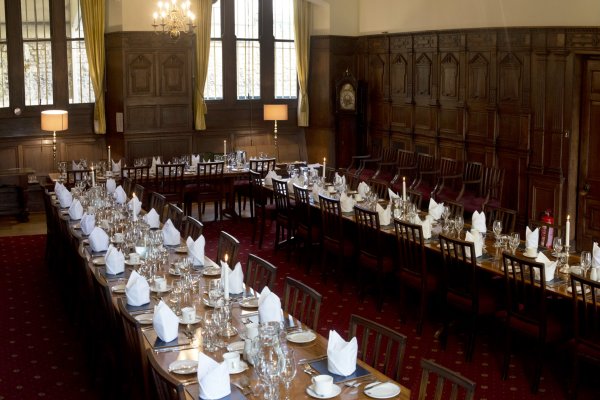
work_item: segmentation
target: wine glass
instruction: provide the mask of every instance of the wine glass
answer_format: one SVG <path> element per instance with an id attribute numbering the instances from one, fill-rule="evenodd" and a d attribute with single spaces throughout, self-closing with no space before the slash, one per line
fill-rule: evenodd
<path id="1" fill-rule="evenodd" d="M 586 275 L 591 266 L 591 253 L 588 251 L 582 251 L 580 257 L 580 262 L 582 270 L 583 270 L 584 276 Z"/>
<path id="2" fill-rule="evenodd" d="M 553 240 L 553 247 L 554 253 L 552 254 L 556 257 L 558 257 L 563 248 L 563 244 L 562 237 L 554 237 Z"/>
<path id="3" fill-rule="evenodd" d="M 455 225 L 456 234 L 458 239 L 460 239 L 462 231 L 464 227 L 464 219 L 463 217 L 459 215 L 460 216 L 456 216 L 454 225 Z"/>
<path id="4" fill-rule="evenodd" d="M 520 234 L 517 232 L 511 232 L 508 243 L 509 246 L 513 255 L 516 253 L 516 249 L 517 249 L 520 243 Z"/>
<path id="5" fill-rule="evenodd" d="M 442 217 L 443 218 L 445 223 L 446 223 L 450 215 L 450 208 L 448 206 L 444 206 L 443 208 Z"/>
<path id="6" fill-rule="evenodd" d="M 286 392 L 285 400 L 289 399 L 289 391 L 290 385 L 294 378 L 297 372 L 296 363 L 294 356 L 294 352 L 291 348 L 284 354 L 283 361 L 283 366 L 280 375 L 282 381 L 283 381 Z"/>
<path id="7" fill-rule="evenodd" d="M 494 247 L 498 248 L 499 247 L 501 246 L 499 238 L 502 232 L 502 221 L 500 220 L 494 220 L 493 222 L 493 226 L 492 226 L 496 241 L 495 242 Z"/>

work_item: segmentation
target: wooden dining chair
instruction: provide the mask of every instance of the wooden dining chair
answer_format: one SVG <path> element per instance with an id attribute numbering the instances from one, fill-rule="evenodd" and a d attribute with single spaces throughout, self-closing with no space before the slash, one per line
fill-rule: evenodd
<path id="1" fill-rule="evenodd" d="M 232 269 L 238 261 L 238 258 L 240 243 L 237 239 L 225 231 L 221 231 L 219 237 L 217 251 L 217 255 L 215 259 L 215 262 L 220 265 L 220 261 L 225 261 L 225 257 L 227 256 L 227 262 Z"/>
<path id="2" fill-rule="evenodd" d="M 444 205 L 449 207 L 450 213 L 450 218 L 454 218 L 458 216 L 464 216 L 464 207 L 462 203 L 456 201 L 448 200 L 444 200 Z"/>
<path id="3" fill-rule="evenodd" d="M 443 329 L 440 336 L 440 341 L 444 350 L 446 346 L 450 321 L 450 308 L 462 314 L 467 316 L 469 334 L 465 352 L 465 357 L 468 362 L 472 359 L 477 331 L 481 317 L 492 315 L 497 311 L 497 303 L 493 294 L 488 290 L 480 290 L 481 278 L 477 264 L 474 243 L 454 238 L 441 234 L 439 238 L 442 255 L 442 274 L 440 286 L 444 294 L 444 316 Z"/>
<path id="4" fill-rule="evenodd" d="M 165 221 L 164 217 L 165 213 L 164 209 L 167 202 L 166 197 L 161 194 L 157 192 L 152 192 L 150 196 L 150 200 L 148 210 L 154 209 L 158 213 L 160 222 L 164 223 Z"/>
<path id="5" fill-rule="evenodd" d="M 284 311 L 293 316 L 316 332 L 318 327 L 319 315 L 322 299 L 322 295 L 312 288 L 305 284 L 287 275 L 284 285 L 284 302 L 283 307 Z"/>
<path id="6" fill-rule="evenodd" d="M 485 204 L 483 208 L 483 211 L 486 217 L 487 230 L 493 231 L 493 222 L 496 220 L 500 220 L 502 223 L 502 231 L 509 233 L 514 232 L 516 223 L 517 213 L 515 210 L 489 205 Z"/>
<path id="7" fill-rule="evenodd" d="M 186 239 L 190 236 L 195 242 L 202 234 L 204 225 L 198 220 L 189 215 L 184 217 L 184 228 L 185 226 L 183 238 Z"/>
<path id="8" fill-rule="evenodd" d="M 274 178 L 272 180 L 273 184 L 275 205 L 276 207 L 276 223 L 275 246 L 275 251 L 285 246 L 287 249 L 288 259 L 289 261 L 294 231 L 294 227 L 293 208 L 290 201 L 288 190 L 287 181 Z"/>
<path id="9" fill-rule="evenodd" d="M 253 229 L 252 236 L 252 241 L 253 245 L 255 242 L 257 231 L 259 236 L 258 248 L 261 249 L 263 244 L 266 222 L 267 220 L 272 221 L 276 219 L 276 208 L 274 203 L 268 201 L 267 191 L 264 187 L 262 172 L 250 170 L 249 172 L 250 176 L 251 192 L 251 209 Z"/>
<path id="10" fill-rule="evenodd" d="M 407 197 L 410 202 L 416 206 L 417 210 L 421 210 L 422 204 L 422 193 L 416 190 L 411 189 L 407 189 L 406 191 Z M 401 192 L 399 192 L 399 195 L 401 195 Z"/>
<path id="11" fill-rule="evenodd" d="M 254 254 L 249 254 L 246 269 L 244 276 L 244 283 L 247 288 L 252 288 L 255 293 L 260 293 L 265 286 L 272 288 L 275 282 L 277 271 L 277 267 L 276 267 L 265 259 L 261 258 Z"/>
<path id="12" fill-rule="evenodd" d="M 123 345 L 124 357 L 122 357 L 124 365 L 125 379 L 126 389 L 128 389 L 127 397 L 135 399 L 146 399 L 150 395 L 147 377 L 147 373 L 148 369 L 146 357 L 143 353 L 143 340 L 140 323 L 132 316 L 127 308 L 125 298 L 118 298 L 117 305 L 120 316 L 122 332 L 125 338 Z"/>
<path id="13" fill-rule="evenodd" d="M 310 200 L 311 193 L 307 187 L 297 185 L 296 183 L 293 184 L 295 203 L 294 211 L 295 229 L 295 245 L 303 245 L 303 250 L 297 260 L 305 259 L 305 271 L 308 275 L 312 264 L 313 254 L 320 245 L 320 239 L 321 235 L 319 227 L 315 222 L 315 217 Z"/>
<path id="14" fill-rule="evenodd" d="M 536 228 L 539 228 L 539 247 L 553 248 L 553 237 L 563 237 L 563 226 L 559 224 L 555 223 L 554 224 L 536 220 L 529 220 L 528 227 L 533 230 Z"/>
<path id="15" fill-rule="evenodd" d="M 168 202 L 177 204 L 179 206 L 183 207 L 184 203 L 183 192 L 183 181 L 185 166 L 184 162 L 177 164 L 157 164 L 154 173 L 154 177 L 153 190 L 158 192 L 165 196 Z"/>
<path id="16" fill-rule="evenodd" d="M 70 187 L 74 186 L 77 182 L 86 180 L 91 172 L 91 170 L 89 169 L 82 169 L 80 170 L 68 170 L 67 169 L 65 186 Z"/>
<path id="17" fill-rule="evenodd" d="M 222 204 L 224 197 L 223 177 L 225 165 L 223 161 L 199 163 L 197 163 L 196 182 L 185 186 L 185 205 L 184 209 L 187 216 L 192 214 L 192 202 L 197 202 L 198 214 L 199 217 L 204 214 L 206 202 L 214 204 L 214 221 L 221 217 L 222 219 Z"/>
<path id="18" fill-rule="evenodd" d="M 181 232 L 182 230 L 184 214 L 182 209 L 176 205 L 172 203 L 168 203 L 166 217 L 165 221 L 170 219 L 174 226 Z"/>
<path id="19" fill-rule="evenodd" d="M 121 181 L 121 185 L 125 193 L 128 197 L 130 197 L 133 189 L 133 183 L 131 179 L 127 177 L 123 177 Z"/>
<path id="20" fill-rule="evenodd" d="M 427 299 L 439 289 L 439 281 L 436 275 L 429 272 L 427 265 L 427 256 L 424 242 L 422 226 L 396 219 L 394 221 L 396 236 L 398 247 L 398 266 L 396 273 L 399 283 L 399 296 L 401 308 L 401 316 L 407 308 L 406 302 L 409 298 L 406 290 L 411 289 L 417 291 L 419 295 L 419 317 L 416 330 L 417 334 L 421 335 L 424 320 L 427 308 Z"/>
<path id="21" fill-rule="evenodd" d="M 358 278 L 361 283 L 360 296 L 364 296 L 367 283 L 371 277 L 375 279 L 375 290 L 377 294 L 377 307 L 381 311 L 383 305 L 384 295 L 386 291 L 385 284 L 392 275 L 394 268 L 394 263 L 388 247 L 380 227 L 379 217 L 377 211 L 371 210 L 355 205 L 354 209 L 356 226 L 358 255 L 357 261 L 358 269 Z"/>
<path id="22" fill-rule="evenodd" d="M 505 329 L 504 344 L 504 353 L 502 371 L 502 379 L 507 379 L 510 360 L 512 336 L 513 332 L 532 339 L 533 346 L 527 356 L 534 359 L 534 373 L 530 391 L 537 393 L 539 386 L 543 365 L 544 353 L 549 343 L 557 342 L 564 334 L 563 325 L 558 317 L 549 312 L 547 303 L 546 276 L 544 264 L 536 262 L 530 259 L 526 259 L 504 252 L 503 259 L 505 296 L 504 300 L 506 311 L 500 314 L 503 319 Z"/>
<path id="23" fill-rule="evenodd" d="M 246 199 L 252 197 L 251 189 L 252 171 L 260 174 L 263 179 L 267 175 L 269 171 L 274 170 L 276 162 L 276 158 L 269 158 L 267 159 L 250 159 L 248 163 L 249 169 L 248 175 L 240 179 L 236 179 L 234 183 L 234 191 L 238 204 L 238 212 L 241 216 L 242 210 L 242 198 L 243 200 L 243 207 L 245 210 L 246 204 Z"/>
<path id="24" fill-rule="evenodd" d="M 142 202 L 142 206 L 148 203 L 145 203 L 144 192 L 145 194 L 145 187 L 140 184 L 136 183 L 134 186 L 132 195 L 132 197 L 134 193 L 135 195 L 138 199 L 138 200 Z"/>
<path id="25" fill-rule="evenodd" d="M 433 155 L 418 152 L 416 164 L 417 167 L 415 180 L 410 185 L 410 189 L 414 190 L 420 193 L 425 206 L 428 205 L 431 195 L 435 188 L 438 182 L 438 178 L 440 170 L 438 160 L 435 159 Z M 399 182 L 400 186 L 403 182 Z"/>
<path id="26" fill-rule="evenodd" d="M 158 400 L 185 400 L 186 396 L 184 384 L 173 376 L 160 365 L 154 355 L 152 349 L 148 348 L 146 351 L 146 356 L 148 361 Z"/>
<path id="27" fill-rule="evenodd" d="M 438 364 L 431 360 L 422 359 L 421 362 L 422 373 L 419 387 L 418 400 L 424 400 L 428 399 L 437 400 L 441 400 L 445 399 L 456 400 L 460 399 L 469 400 L 473 400 L 476 387 L 476 383 L 468 379 L 460 374 Z M 426 395 L 431 382 L 435 389 L 432 396 Z M 445 385 L 449 383 L 449 388 Z M 436 378 L 434 383 L 433 378 Z"/>
<path id="28" fill-rule="evenodd" d="M 569 395 L 573 400 L 577 398 L 579 383 L 579 375 L 582 363 L 600 365 L 600 282 L 586 278 L 578 273 L 570 272 L 571 284 L 571 289 L 573 305 L 573 327 L 574 339 L 570 342 L 569 350 L 572 361 Z"/>
<path id="29" fill-rule="evenodd" d="M 128 167 L 124 166 L 121 170 L 122 177 L 130 179 L 133 184 L 137 183 L 144 184 L 150 181 L 150 166 L 140 166 Z"/>
<path id="30" fill-rule="evenodd" d="M 350 318 L 349 331 L 349 338 L 357 337 L 358 347 L 357 358 L 378 370 L 393 380 L 400 382 L 403 375 L 402 370 L 407 340 L 406 336 L 390 328 L 356 314 L 352 314 Z"/>
<path id="31" fill-rule="evenodd" d="M 377 179 L 371 179 L 367 182 L 371 190 L 371 192 L 376 194 L 379 200 L 380 199 L 385 200 L 389 200 L 389 194 L 388 190 L 389 186 L 389 182 L 384 181 Z"/>

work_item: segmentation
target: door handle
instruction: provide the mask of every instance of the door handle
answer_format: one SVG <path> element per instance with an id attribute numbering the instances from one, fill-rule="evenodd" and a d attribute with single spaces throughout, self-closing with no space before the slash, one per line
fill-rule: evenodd
<path id="1" fill-rule="evenodd" d="M 591 185 L 589 183 L 585 183 L 582 189 L 581 191 L 580 189 L 580 196 L 587 196 L 591 188 Z"/>

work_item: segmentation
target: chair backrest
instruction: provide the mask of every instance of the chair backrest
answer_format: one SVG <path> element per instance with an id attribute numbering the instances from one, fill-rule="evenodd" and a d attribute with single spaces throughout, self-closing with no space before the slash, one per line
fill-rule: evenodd
<path id="1" fill-rule="evenodd" d="M 451 217 L 462 216 L 464 215 L 464 207 L 462 203 L 454 201 L 448 200 L 444 200 L 444 205 L 449 207 L 450 211 L 450 215 Z"/>
<path id="2" fill-rule="evenodd" d="M 147 183 L 150 179 L 150 166 L 135 166 L 133 167 L 122 167 L 121 172 L 122 176 L 131 180 L 132 183 Z"/>
<path id="3" fill-rule="evenodd" d="M 71 186 L 80 181 L 85 181 L 90 173 L 91 173 L 91 169 L 84 169 L 80 170 L 67 170 L 66 178 L 66 182 L 65 185 L 70 186 Z"/>
<path id="4" fill-rule="evenodd" d="M 311 227 L 312 225 L 311 207 L 310 200 L 311 193 L 309 192 L 308 188 L 297 185 L 295 182 L 293 185 L 294 190 L 295 204 L 294 210 L 296 218 L 297 225 L 301 225 L 307 227 Z"/>
<path id="5" fill-rule="evenodd" d="M 256 171 L 251 170 L 249 171 L 250 181 L 250 195 L 252 202 L 255 207 L 264 207 L 267 203 L 267 193 L 264 188 L 263 177 L 261 173 Z"/>
<path id="6" fill-rule="evenodd" d="M 443 157 L 439 159 L 439 169 L 440 177 L 444 178 L 443 177 L 455 175 L 458 173 L 458 164 L 457 160 L 445 157 Z"/>
<path id="7" fill-rule="evenodd" d="M 146 350 L 146 355 L 149 362 L 151 372 L 158 400 L 185 400 L 186 398 L 185 389 L 183 383 L 177 379 L 168 372 L 159 364 L 150 348 Z"/>
<path id="8" fill-rule="evenodd" d="M 588 279 L 577 273 L 571 272 L 570 276 L 571 280 L 571 287 L 573 299 L 574 337 L 577 342 L 584 345 L 588 349 L 593 349 L 595 354 L 600 354 L 600 282 Z"/>
<path id="9" fill-rule="evenodd" d="M 389 198 L 389 194 L 388 190 L 389 186 L 389 182 L 384 181 L 377 179 L 370 179 L 368 182 L 370 188 L 373 193 L 377 194 L 378 198 L 381 199 L 388 200 Z"/>
<path id="10" fill-rule="evenodd" d="M 197 163 L 197 173 L 198 177 L 203 178 L 206 180 L 212 179 L 216 180 L 217 179 L 221 179 L 224 171 L 224 165 L 225 165 L 223 161 L 214 161 L 216 162 Z"/>
<path id="11" fill-rule="evenodd" d="M 321 213 L 321 230 L 324 241 L 337 243 L 341 243 L 344 237 L 343 228 L 343 221 L 340 200 L 324 196 L 319 193 L 319 202 Z"/>
<path id="12" fill-rule="evenodd" d="M 350 318 L 349 331 L 349 338 L 356 337 L 358 342 L 358 358 L 375 368 L 396 381 L 400 381 L 402 374 L 402 369 L 407 339 L 405 335 L 378 323 L 357 315 L 352 314 Z"/>
<path id="13" fill-rule="evenodd" d="M 283 308 L 286 312 L 316 331 L 318 326 L 319 313 L 322 300 L 322 295 L 312 288 L 301 282 L 289 276 L 285 278 L 284 291 L 284 303 Z"/>
<path id="14" fill-rule="evenodd" d="M 249 254 L 246 271 L 244 275 L 244 282 L 247 288 L 252 288 L 256 293 L 260 293 L 265 286 L 272 288 L 275 281 L 277 269 L 273 264 L 253 254 Z"/>
<path id="15" fill-rule="evenodd" d="M 491 199 L 497 200 L 499 205 L 502 199 L 504 177 L 505 175 L 505 170 L 501 168 L 493 167 L 486 167 L 483 174 L 482 189 L 482 194 L 488 197 L 488 201 Z"/>
<path id="16" fill-rule="evenodd" d="M 483 208 L 486 218 L 486 222 L 488 230 L 492 231 L 493 225 L 494 220 L 500 220 L 502 224 L 503 231 L 509 233 L 514 231 L 516 222 L 517 214 L 516 210 L 511 210 L 506 208 L 498 207 L 486 204 Z"/>
<path id="17" fill-rule="evenodd" d="M 505 287 L 505 305 L 507 312 L 507 319 L 515 318 L 523 323 L 538 326 L 539 330 L 540 339 L 544 340 L 546 332 L 546 284 L 544 264 L 528 259 L 522 258 L 503 252 L 503 260 Z"/>
<path id="18" fill-rule="evenodd" d="M 121 298 L 117 301 L 122 324 L 122 328 L 125 338 L 125 345 L 126 357 L 123 357 L 128 365 L 128 369 L 132 372 L 135 371 L 139 371 L 137 375 L 142 376 L 141 374 L 146 368 L 146 363 L 145 358 L 143 355 L 143 348 L 141 333 L 141 325 L 127 310 L 125 298 Z M 138 384 L 141 382 L 132 382 L 132 384 Z"/>
<path id="19" fill-rule="evenodd" d="M 178 164 L 157 164 L 155 171 L 155 190 L 166 195 L 180 194 L 183 189 L 183 181 L 185 166 L 185 164 L 182 163 Z"/>
<path id="20" fill-rule="evenodd" d="M 346 171 L 346 172 L 343 173 L 343 176 L 345 176 L 345 180 L 349 190 L 357 190 L 357 188 L 360 182 L 360 178 L 357 176 L 353 174 Z"/>
<path id="21" fill-rule="evenodd" d="M 144 186 L 141 185 L 137 183 L 134 186 L 133 190 L 133 194 L 135 194 L 139 201 L 140 200 L 143 204 L 144 200 L 144 194 L 145 190 Z"/>
<path id="22" fill-rule="evenodd" d="M 100 298 L 100 303 L 97 304 L 97 314 L 101 321 L 98 325 L 104 327 L 104 333 L 108 336 L 116 339 L 120 333 L 118 328 L 119 326 L 117 322 L 117 314 L 112 300 L 112 296 L 110 288 L 105 278 L 101 272 L 104 269 L 97 268 L 94 272 L 94 278 L 93 283 L 96 294 L 96 298 Z"/>
<path id="23" fill-rule="evenodd" d="M 419 392 L 418 396 L 418 400 L 424 400 L 429 398 L 433 400 L 440 400 L 444 399 L 455 400 L 459 399 L 470 400 L 474 398 L 476 383 L 464 377 L 458 373 L 448 369 L 438 364 L 431 360 L 422 359 L 421 362 L 422 373 Z M 435 390 L 432 397 L 427 397 L 427 391 L 430 381 L 433 381 L 433 377 L 437 377 L 434 383 Z M 447 381 L 450 385 L 450 390 L 444 388 Z"/>
<path id="24" fill-rule="evenodd" d="M 217 252 L 217 256 L 215 262 L 220 265 L 220 261 L 225 261 L 225 257 L 227 256 L 227 262 L 232 268 L 238 262 L 238 258 L 240 242 L 234 237 L 226 232 L 221 231 L 219 236 Z"/>
<path id="25" fill-rule="evenodd" d="M 127 196 L 130 196 L 132 192 L 133 185 L 132 180 L 127 177 L 123 177 L 121 181 L 121 185 L 123 189 Z"/>
<path id="26" fill-rule="evenodd" d="M 170 219 L 174 226 L 181 232 L 182 227 L 183 223 L 184 213 L 182 209 L 173 203 L 169 203 L 167 209 L 166 220 Z"/>
<path id="27" fill-rule="evenodd" d="M 250 171 L 258 172 L 263 179 L 268 173 L 268 172 L 275 169 L 276 159 L 274 158 L 269 158 L 267 159 L 251 159 L 249 162 L 249 167 Z"/>
<path id="28" fill-rule="evenodd" d="M 426 283 L 423 277 L 427 276 L 426 255 L 424 243 L 422 226 L 403 221 L 398 219 L 394 219 L 395 231 L 398 244 L 399 258 L 399 266 L 403 271 L 421 279 L 421 286 L 424 290 Z"/>
<path id="29" fill-rule="evenodd" d="M 358 245 L 360 253 L 368 257 L 379 259 L 382 253 L 380 248 L 384 245 L 380 239 L 380 223 L 377 211 L 367 209 L 357 205 L 354 206 L 356 226 Z"/>
<path id="30" fill-rule="evenodd" d="M 530 220 L 528 225 L 530 229 L 534 230 L 535 228 L 539 228 L 539 246 L 543 247 L 552 248 L 553 237 L 562 237 L 562 225 L 547 223 L 542 221 Z"/>
<path id="31" fill-rule="evenodd" d="M 415 154 L 413 151 L 401 149 L 397 149 L 397 165 L 399 168 L 414 167 L 415 165 Z"/>
<path id="32" fill-rule="evenodd" d="M 443 265 L 442 283 L 445 293 L 454 295 L 459 297 L 470 303 L 473 312 L 478 311 L 478 286 L 476 258 L 474 243 L 453 238 L 441 234 L 439 237 L 442 256 L 442 267 Z"/>
<path id="33" fill-rule="evenodd" d="M 274 178 L 272 179 L 274 191 L 274 196 L 277 212 L 278 214 L 283 216 L 288 214 L 291 209 L 289 199 L 287 181 L 285 180 L 281 180 Z"/>
<path id="34" fill-rule="evenodd" d="M 410 202 L 416 206 L 417 210 L 420 210 L 422 205 L 422 193 L 416 190 L 408 189 L 405 191 Z"/>
<path id="35" fill-rule="evenodd" d="M 164 210 L 166 203 L 166 197 L 158 192 L 152 192 L 150 197 L 150 201 L 149 205 L 148 210 L 153 209 L 158 213 L 160 221 L 164 223 L 164 217 L 165 213 Z"/>
<path id="36" fill-rule="evenodd" d="M 198 220 L 189 215 L 185 217 L 185 232 L 183 236 L 184 238 L 191 237 L 194 241 L 197 240 L 200 235 L 202 235 L 203 229 L 203 224 Z"/>

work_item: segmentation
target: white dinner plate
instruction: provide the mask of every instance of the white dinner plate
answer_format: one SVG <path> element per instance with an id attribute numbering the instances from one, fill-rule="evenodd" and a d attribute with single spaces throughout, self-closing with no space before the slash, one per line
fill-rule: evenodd
<path id="1" fill-rule="evenodd" d="M 221 273 L 221 269 L 218 267 L 206 267 L 203 271 L 203 275 L 208 276 L 219 276 Z"/>
<path id="2" fill-rule="evenodd" d="M 401 391 L 400 386 L 390 382 L 380 384 L 376 385 L 365 390 L 364 393 L 368 396 L 372 398 L 381 399 L 385 399 L 393 397 L 398 395 Z"/>
<path id="3" fill-rule="evenodd" d="M 247 297 L 249 298 L 242 299 L 239 304 L 240 304 L 241 307 L 248 308 L 257 308 L 258 306 L 258 298 L 256 297 Z"/>
<path id="4" fill-rule="evenodd" d="M 235 341 L 237 342 L 233 342 L 227 345 L 227 351 L 231 352 L 236 351 L 241 353 L 244 350 L 245 342 L 241 341 Z"/>
<path id="5" fill-rule="evenodd" d="M 196 315 L 196 316 L 193 322 L 188 323 L 183 321 L 181 317 L 177 317 L 179 318 L 179 323 L 184 325 L 187 324 L 193 325 L 196 324 L 200 323 L 202 320 L 200 316 Z"/>
<path id="6" fill-rule="evenodd" d="M 148 325 L 153 323 L 153 313 L 147 313 L 143 314 L 137 315 L 134 317 L 140 324 L 144 325 Z"/>
<path id="7" fill-rule="evenodd" d="M 170 364 L 168 368 L 169 372 L 171 372 L 175 374 L 179 374 L 183 375 L 192 374 L 197 372 L 198 365 L 198 361 L 194 360 L 176 360 Z"/>
<path id="8" fill-rule="evenodd" d="M 248 368 L 248 364 L 245 362 L 240 360 L 240 362 L 238 368 L 234 370 L 229 370 L 229 375 L 238 374 L 247 370 Z"/>
<path id="9" fill-rule="evenodd" d="M 332 391 L 328 394 L 324 395 L 320 395 L 316 393 L 313 389 L 313 385 L 308 386 L 306 390 L 306 393 L 310 396 L 314 398 L 325 399 L 329 399 L 338 396 L 341 392 L 342 389 L 337 385 L 334 384 L 332 387 Z"/>
<path id="10" fill-rule="evenodd" d="M 96 257 L 92 259 L 92 263 L 95 265 L 99 266 L 100 265 L 104 265 L 106 264 L 105 257 L 103 256 L 99 256 L 101 257 Z"/>
<path id="11" fill-rule="evenodd" d="M 304 343 L 308 343 L 316 339 L 316 334 L 311 331 L 308 330 L 304 331 L 291 333 L 286 336 L 287 340 L 293 343 L 297 343 L 300 344 Z"/>
<path id="12" fill-rule="evenodd" d="M 118 294 L 124 294 L 126 289 L 126 285 L 124 284 L 119 284 L 112 287 L 112 292 Z"/>
<path id="13" fill-rule="evenodd" d="M 151 285 L 150 288 L 151 291 L 157 293 L 164 293 L 168 292 L 172 290 L 172 286 L 171 285 L 167 285 L 167 287 L 163 290 L 159 290 L 153 285 Z"/>

